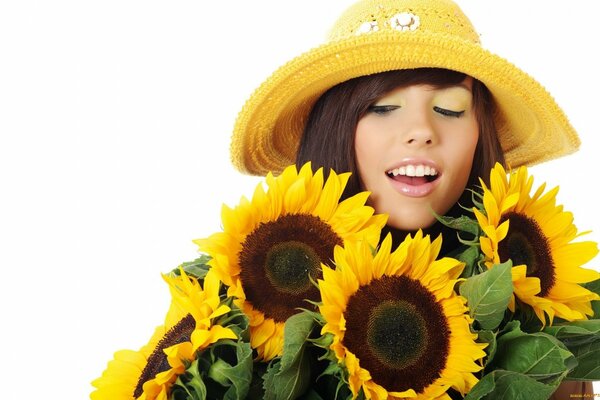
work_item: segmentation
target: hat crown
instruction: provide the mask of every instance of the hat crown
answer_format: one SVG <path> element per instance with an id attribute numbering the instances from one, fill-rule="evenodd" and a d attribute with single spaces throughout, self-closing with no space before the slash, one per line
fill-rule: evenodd
<path id="1" fill-rule="evenodd" d="M 422 32 L 430 34 L 438 34 L 460 38 L 476 44 L 480 44 L 479 35 L 471 22 L 457 5 L 449 0 L 360 0 L 345 11 L 335 23 L 329 34 L 329 40 L 334 41 L 346 39 L 364 34 L 397 33 L 411 32 L 418 34 Z"/>

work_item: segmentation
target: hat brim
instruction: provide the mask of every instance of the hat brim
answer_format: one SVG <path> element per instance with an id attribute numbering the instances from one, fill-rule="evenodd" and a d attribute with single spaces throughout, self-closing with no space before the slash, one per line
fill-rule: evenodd
<path id="1" fill-rule="evenodd" d="M 476 43 L 454 37 L 432 33 L 411 33 L 377 32 L 329 43 L 313 49 L 295 58 L 277 70 L 254 92 L 238 115 L 232 136 L 231 153 L 233 164 L 242 172 L 264 176 L 268 171 L 279 172 L 286 166 L 295 162 L 298 146 L 308 115 L 317 99 L 331 87 L 353 78 L 391 70 L 431 67 L 449 69 L 465 73 L 484 83 L 491 92 L 497 105 L 496 123 L 502 148 L 509 166 L 531 165 L 577 151 L 581 141 L 564 113 L 544 87 L 527 74 L 506 60 L 486 50 Z"/>

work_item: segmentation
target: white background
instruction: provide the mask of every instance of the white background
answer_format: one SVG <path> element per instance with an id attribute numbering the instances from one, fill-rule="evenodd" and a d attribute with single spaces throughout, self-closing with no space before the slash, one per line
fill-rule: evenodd
<path id="1" fill-rule="evenodd" d="M 349 0 L 259 1 L 135 1 L 131 0 L 79 1 L 42 1 L 20 0 L 0 4 L 0 324 L 2 398 L 86 398 L 91 390 L 90 381 L 101 374 L 114 351 L 123 348 L 139 349 L 164 317 L 169 301 L 168 289 L 159 275 L 197 256 L 192 239 L 205 237 L 220 229 L 220 204 L 235 205 L 241 195 L 250 195 L 258 179 L 237 174 L 229 164 L 228 145 L 234 119 L 246 98 L 277 66 L 321 42 L 337 15 L 349 4 Z M 537 181 L 561 186 L 559 199 L 575 216 L 579 229 L 594 231 L 587 237 L 598 242 L 600 218 L 595 190 L 600 124 L 597 42 L 599 6 L 590 1 L 507 0 L 499 1 L 463 0 L 459 2 L 480 33 L 485 46 L 533 75 L 552 93 L 582 137 L 583 149 L 574 155 L 531 169 Z"/>

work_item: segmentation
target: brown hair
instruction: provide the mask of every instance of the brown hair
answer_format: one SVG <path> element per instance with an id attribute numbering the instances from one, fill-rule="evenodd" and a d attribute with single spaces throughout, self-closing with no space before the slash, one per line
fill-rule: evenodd
<path id="1" fill-rule="evenodd" d="M 308 161 L 312 162 L 313 170 L 323 166 L 326 175 L 331 168 L 337 172 L 353 172 L 342 198 L 347 198 L 361 191 L 360 180 L 356 164 L 354 146 L 355 133 L 358 122 L 372 104 L 384 95 L 397 88 L 418 84 L 428 84 L 438 88 L 450 87 L 461 83 L 467 76 L 462 73 L 445 69 L 429 68 L 407 70 L 396 70 L 355 78 L 337 85 L 325 92 L 317 101 L 310 114 L 301 139 L 295 165 L 300 166 Z M 484 84 L 473 79 L 473 105 L 479 128 L 479 138 L 476 148 L 468 188 L 478 184 L 478 177 L 482 177 L 485 181 L 489 180 L 489 173 L 495 163 L 505 164 L 504 156 L 498 139 L 494 121 L 495 107 L 491 94 Z"/>

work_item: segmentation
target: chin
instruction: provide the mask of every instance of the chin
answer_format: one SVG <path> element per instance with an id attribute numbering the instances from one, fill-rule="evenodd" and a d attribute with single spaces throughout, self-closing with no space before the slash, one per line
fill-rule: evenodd
<path id="1" fill-rule="evenodd" d="M 428 228 L 434 224 L 437 220 L 430 213 L 430 215 L 418 217 L 418 215 L 415 219 L 415 215 L 407 216 L 389 216 L 387 225 L 395 229 L 412 232 L 420 229 L 424 229 Z"/>

